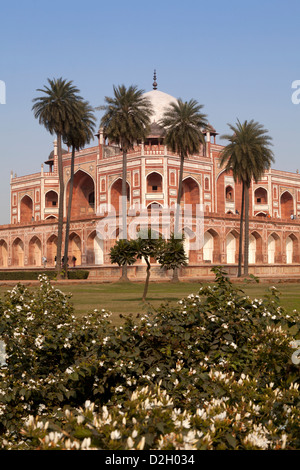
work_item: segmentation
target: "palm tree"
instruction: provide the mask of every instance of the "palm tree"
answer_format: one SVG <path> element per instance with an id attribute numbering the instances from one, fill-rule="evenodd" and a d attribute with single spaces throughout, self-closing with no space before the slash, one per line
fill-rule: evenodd
<path id="1" fill-rule="evenodd" d="M 238 276 L 242 275 L 241 274 L 242 242 L 243 230 L 243 208 L 245 212 L 245 231 L 244 254 L 244 275 L 248 276 L 249 242 L 249 190 L 252 179 L 257 182 L 274 161 L 273 153 L 270 148 L 272 139 L 268 134 L 268 131 L 260 124 L 253 120 L 242 123 L 238 120 L 235 126 L 228 124 L 233 134 L 221 136 L 221 138 L 228 140 L 229 144 L 222 150 L 220 161 L 220 166 L 225 165 L 226 171 L 232 170 L 235 181 L 241 182 L 243 186 L 242 203 L 242 208 L 240 222 L 240 241 L 239 264 Z"/>
<path id="2" fill-rule="evenodd" d="M 144 91 L 132 85 L 127 88 L 123 85 L 118 86 L 113 86 L 114 97 L 105 97 L 106 104 L 97 109 L 104 109 L 105 112 L 101 120 L 101 124 L 105 137 L 116 144 L 120 145 L 123 155 L 122 182 L 122 238 L 127 240 L 127 153 L 134 145 L 136 141 L 144 140 L 147 134 L 150 123 L 150 118 L 153 111 L 151 103 L 147 98 L 143 96 Z M 122 271 L 122 280 L 127 280 L 127 269 L 125 264 Z"/>
<path id="3" fill-rule="evenodd" d="M 78 120 L 74 125 L 67 136 L 65 137 L 64 141 L 68 146 L 72 148 L 71 163 L 70 185 L 69 190 L 69 197 L 67 209 L 67 215 L 65 235 L 64 259 L 63 266 L 64 275 L 67 279 L 68 254 L 70 225 L 74 178 L 75 151 L 78 151 L 91 141 L 94 136 L 96 118 L 93 113 L 93 109 L 88 102 L 83 101 L 79 103 L 80 107 L 80 114 Z"/>
<path id="4" fill-rule="evenodd" d="M 180 98 L 175 102 L 170 104 L 159 123 L 165 128 L 166 132 L 164 140 L 165 144 L 175 153 L 180 154 L 180 170 L 178 186 L 177 201 L 177 205 L 174 234 L 178 234 L 179 224 L 179 211 L 182 194 L 182 187 L 184 160 L 190 155 L 199 152 L 201 144 L 205 145 L 205 139 L 202 131 L 208 126 L 206 115 L 201 112 L 203 105 L 198 104 L 197 101 L 192 99 L 188 102 L 183 102 Z"/>
<path id="5" fill-rule="evenodd" d="M 57 261 L 57 271 L 59 276 L 60 267 L 61 251 L 63 228 L 63 211 L 64 189 L 63 175 L 62 152 L 62 138 L 69 134 L 78 119 L 79 113 L 78 102 L 83 99 L 78 95 L 79 91 L 76 87 L 72 85 L 73 81 L 67 81 L 61 78 L 56 79 L 48 79 L 49 86 L 45 86 L 44 89 L 37 89 L 44 94 L 33 99 L 34 104 L 32 108 L 34 115 L 45 128 L 52 134 L 56 134 L 57 140 L 58 164 L 59 186 L 59 203 L 58 226 Z"/>
<path id="6" fill-rule="evenodd" d="M 175 153 L 179 154 L 180 158 L 180 169 L 178 185 L 177 202 L 174 232 L 175 236 L 178 237 L 179 231 L 179 223 L 180 205 L 182 194 L 182 188 L 184 161 L 188 156 L 199 152 L 201 144 L 205 145 L 205 139 L 202 131 L 209 126 L 205 115 L 201 111 L 204 106 L 199 104 L 196 100 L 192 99 L 188 102 L 183 102 L 180 98 L 175 102 L 170 104 L 160 121 L 160 125 L 164 127 L 166 131 L 164 141 L 167 146 Z M 178 280 L 178 272 L 175 268 L 173 280 Z"/>

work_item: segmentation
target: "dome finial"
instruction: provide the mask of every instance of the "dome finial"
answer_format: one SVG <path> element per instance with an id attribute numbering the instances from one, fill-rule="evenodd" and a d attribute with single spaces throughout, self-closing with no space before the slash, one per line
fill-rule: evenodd
<path id="1" fill-rule="evenodd" d="M 154 78 L 153 86 L 153 90 L 156 90 L 157 89 L 156 74 L 156 70 L 154 70 L 154 75 L 153 80 Z"/>

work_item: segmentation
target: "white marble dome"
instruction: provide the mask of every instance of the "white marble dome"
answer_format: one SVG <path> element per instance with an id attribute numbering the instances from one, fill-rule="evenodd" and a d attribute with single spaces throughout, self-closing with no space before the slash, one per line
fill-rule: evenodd
<path id="1" fill-rule="evenodd" d="M 155 122 L 158 123 L 163 116 L 165 109 L 169 107 L 169 105 L 173 102 L 177 102 L 177 99 L 170 95 L 159 90 L 151 90 L 151 91 L 144 93 L 144 95 L 143 96 L 151 101 L 153 108 L 153 113 L 151 117 L 151 122 Z"/>

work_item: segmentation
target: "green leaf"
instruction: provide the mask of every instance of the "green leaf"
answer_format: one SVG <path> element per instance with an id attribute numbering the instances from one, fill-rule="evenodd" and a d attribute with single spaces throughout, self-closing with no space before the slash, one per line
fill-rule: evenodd
<path id="1" fill-rule="evenodd" d="M 225 436 L 227 441 L 232 448 L 236 448 L 237 444 L 237 441 L 235 437 L 229 434 L 225 434 L 227 435 Z"/>

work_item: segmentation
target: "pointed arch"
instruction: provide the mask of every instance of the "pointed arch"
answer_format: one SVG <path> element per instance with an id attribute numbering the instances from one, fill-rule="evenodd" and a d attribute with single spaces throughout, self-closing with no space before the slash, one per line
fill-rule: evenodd
<path id="1" fill-rule="evenodd" d="M 15 266 L 23 267 L 24 265 L 24 243 L 19 237 L 15 238 L 15 239 L 12 244 L 12 265 Z"/>
<path id="2" fill-rule="evenodd" d="M 192 205 L 193 209 L 194 209 L 197 204 L 200 204 L 201 192 L 201 188 L 199 182 L 192 176 L 188 176 L 183 179 L 182 184 L 182 194 L 181 199 L 184 204 L 188 204 Z"/>
<path id="3" fill-rule="evenodd" d="M 56 265 L 57 247 L 57 242 L 58 238 L 56 234 L 53 233 L 53 234 L 48 237 L 46 244 L 46 252 L 47 264 L 50 266 L 54 266 Z"/>
<path id="4" fill-rule="evenodd" d="M 249 236 L 249 262 L 250 264 L 261 263 L 263 262 L 263 241 L 262 237 L 260 233 L 256 231 L 252 231 Z"/>
<path id="5" fill-rule="evenodd" d="M 163 175 L 159 172 L 155 170 L 149 173 L 146 177 L 146 192 L 149 193 L 162 193 L 163 191 Z"/>
<path id="6" fill-rule="evenodd" d="M 50 190 L 48 190 L 45 194 L 45 208 L 49 208 L 58 207 L 58 192 L 52 189 Z"/>
<path id="7" fill-rule="evenodd" d="M 0 267 L 7 267 L 8 265 L 8 247 L 7 242 L 3 239 L 1 240 L 0 241 Z"/>
<path id="8" fill-rule="evenodd" d="M 94 231 L 90 232 L 87 238 L 87 250 L 86 257 L 88 266 L 89 265 L 103 265 L 104 263 L 104 243 L 103 239 L 99 237 L 96 230 L 92 230 Z"/>
<path id="9" fill-rule="evenodd" d="M 289 264 L 295 263 L 299 262 L 299 240 L 297 236 L 293 233 L 289 233 L 286 238 L 285 242 L 286 256 L 286 263 Z"/>
<path id="10" fill-rule="evenodd" d="M 28 261 L 30 266 L 41 266 L 42 264 L 42 247 L 41 240 L 36 236 L 34 236 L 30 239 L 29 244 L 29 257 Z"/>
<path id="11" fill-rule="evenodd" d="M 290 191 L 286 190 L 285 191 L 281 193 L 280 200 L 281 218 L 288 219 L 294 214 L 294 198 Z"/>
<path id="12" fill-rule="evenodd" d="M 238 244 L 238 233 L 236 230 L 232 230 L 226 234 L 226 260 L 227 264 L 234 264 L 237 262 Z"/>
<path id="13" fill-rule="evenodd" d="M 32 198 L 28 195 L 24 195 L 20 201 L 20 223 L 31 223 L 33 219 L 33 202 Z"/>
<path id="14" fill-rule="evenodd" d="M 95 181 L 92 175 L 86 171 L 80 168 L 74 174 L 71 217 L 72 219 L 85 216 L 90 215 L 95 213 L 95 187 L 96 189 Z M 65 197 L 65 206 L 67 210 L 69 200 L 70 182 L 70 178 L 66 186 Z"/>
<path id="15" fill-rule="evenodd" d="M 120 199 L 122 196 L 122 179 L 121 177 L 117 177 L 111 184 L 109 190 L 109 203 L 114 207 L 117 214 L 119 214 L 120 203 Z M 131 195 L 130 186 L 128 180 L 126 181 L 127 193 L 127 203 L 130 203 L 130 193 Z"/>
<path id="16" fill-rule="evenodd" d="M 254 192 L 254 203 L 257 204 L 268 204 L 269 198 L 269 194 L 268 189 L 262 186 L 260 186 L 256 188 Z"/>
<path id="17" fill-rule="evenodd" d="M 261 211 L 257 213 L 256 212 L 255 217 L 267 217 L 267 213 L 263 211 Z"/>
<path id="18" fill-rule="evenodd" d="M 81 265 L 82 263 L 82 244 L 80 236 L 74 231 L 69 235 L 69 249 L 68 253 L 69 263 L 71 265 L 73 264 L 72 261 L 75 256 L 76 259 L 76 265 Z"/>
<path id="19" fill-rule="evenodd" d="M 268 260 L 268 264 L 275 264 L 275 263 L 280 261 L 278 253 L 280 253 L 280 238 L 278 234 L 274 232 L 268 236 L 267 245 Z"/>

